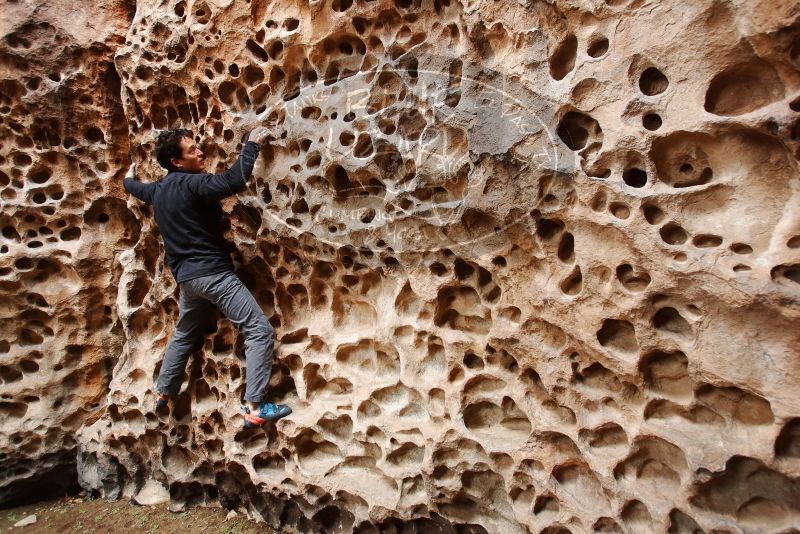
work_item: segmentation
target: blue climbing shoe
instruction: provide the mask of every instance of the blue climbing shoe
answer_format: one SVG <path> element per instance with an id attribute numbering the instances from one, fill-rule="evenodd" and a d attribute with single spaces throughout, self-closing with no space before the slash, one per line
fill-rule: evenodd
<path id="1" fill-rule="evenodd" d="M 260 426 L 269 421 L 273 422 L 287 416 L 293 412 L 289 406 L 281 404 L 276 405 L 269 402 L 260 403 L 257 411 L 253 412 L 246 405 L 242 409 L 245 421 L 244 428 L 253 428 Z"/>

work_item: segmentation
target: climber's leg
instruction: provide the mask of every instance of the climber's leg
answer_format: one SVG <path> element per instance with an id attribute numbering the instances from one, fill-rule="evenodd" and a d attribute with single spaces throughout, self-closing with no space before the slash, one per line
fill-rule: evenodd
<path id="1" fill-rule="evenodd" d="M 203 338 L 204 326 L 208 324 L 209 317 L 214 315 L 213 305 L 195 290 L 194 280 L 190 280 L 180 284 L 179 317 L 175 330 L 167 348 L 156 385 L 156 392 L 172 396 L 177 395 L 180 389 L 186 364 L 191 353 L 198 348 Z"/>
<path id="2" fill-rule="evenodd" d="M 259 403 L 265 398 L 272 366 L 274 339 L 274 331 L 254 297 L 233 272 L 226 272 L 197 279 L 203 287 L 198 287 L 198 291 L 215 304 L 220 310 L 242 333 L 245 339 L 246 373 L 246 387 L 244 399 L 252 403 Z"/>

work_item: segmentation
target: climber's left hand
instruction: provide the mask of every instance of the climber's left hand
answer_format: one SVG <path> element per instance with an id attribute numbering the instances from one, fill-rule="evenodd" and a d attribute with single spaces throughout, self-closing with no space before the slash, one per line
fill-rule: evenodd
<path id="1" fill-rule="evenodd" d="M 261 146 L 269 140 L 274 138 L 273 133 L 270 129 L 262 126 L 257 127 L 249 133 L 247 141 L 255 142 Z"/>
<path id="2" fill-rule="evenodd" d="M 132 163 L 129 168 L 124 178 L 128 179 L 136 180 L 136 164 Z"/>

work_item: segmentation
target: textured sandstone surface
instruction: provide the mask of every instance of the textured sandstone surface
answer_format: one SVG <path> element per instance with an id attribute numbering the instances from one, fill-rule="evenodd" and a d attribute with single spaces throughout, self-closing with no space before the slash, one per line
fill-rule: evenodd
<path id="1" fill-rule="evenodd" d="M 42 497 L 75 480 L 76 431 L 89 416 L 105 404 L 111 372 L 123 347 L 124 334 L 116 312 L 116 288 L 122 269 L 117 256 L 139 240 L 139 227 L 121 196 L 117 177 L 124 175 L 128 143 L 120 95 L 121 83 L 113 62 L 114 51 L 123 44 L 132 12 L 125 5 L 109 3 L 103 10 L 88 2 L 3 2 L 0 11 L 0 225 L 0 504 L 29 496 Z M 39 484 L 42 475 L 48 482 Z"/>
<path id="2" fill-rule="evenodd" d="M 100 495 L 183 506 L 212 501 L 300 531 L 543 532 L 780 532 L 800 527 L 800 12 L 792 1 L 545 1 L 349 0 L 299 2 L 147 1 L 128 4 L 71 2 L 69 15 L 50 2 L 7 2 L 0 49 L 0 152 L 2 336 L 0 355 L 2 496 L 13 495 L 53 469 L 69 470 L 77 449 L 80 484 Z M 205 346 L 190 361 L 184 388 L 171 412 L 153 413 L 153 380 L 177 315 L 177 295 L 149 208 L 124 194 L 119 181 L 131 155 L 145 181 L 163 175 L 148 155 L 158 128 L 191 127 L 217 169 L 232 163 L 246 131 L 255 124 L 278 125 L 283 138 L 263 152 L 246 193 L 225 202 L 238 271 L 275 325 L 278 339 L 271 396 L 296 410 L 290 418 L 264 430 L 244 431 L 237 416 L 243 385 L 242 339 L 226 320 L 213 316 Z"/>

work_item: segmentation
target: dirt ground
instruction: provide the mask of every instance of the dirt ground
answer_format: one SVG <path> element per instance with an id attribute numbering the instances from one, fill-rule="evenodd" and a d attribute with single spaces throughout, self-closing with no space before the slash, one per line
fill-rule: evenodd
<path id="1" fill-rule="evenodd" d="M 168 512 L 166 504 L 154 506 L 137 506 L 124 499 L 116 502 L 101 500 L 86 500 L 80 497 L 65 497 L 55 501 L 43 502 L 15 508 L 0 510 L 0 533 L 75 533 L 168 534 L 202 533 L 235 534 L 276 533 L 262 523 L 257 523 L 239 515 L 226 521 L 227 511 L 221 508 L 207 508 L 195 507 L 181 513 Z M 16 522 L 32 514 L 37 514 L 36 524 L 20 527 L 12 527 Z"/>

